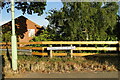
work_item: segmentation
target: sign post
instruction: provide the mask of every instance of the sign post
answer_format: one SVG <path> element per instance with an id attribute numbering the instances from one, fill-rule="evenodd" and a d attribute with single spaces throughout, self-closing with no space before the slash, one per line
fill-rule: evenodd
<path id="1" fill-rule="evenodd" d="M 70 50 L 71 54 L 71 59 L 73 56 L 73 50 L 72 49 Z M 71 46 L 72 48 L 72 43 Z"/>
<path id="2" fill-rule="evenodd" d="M 52 52 L 52 48 L 50 51 L 50 58 L 52 58 L 53 57 Z M 52 47 L 52 45 L 49 46 Z"/>
<path id="3" fill-rule="evenodd" d="M 70 50 L 72 52 L 70 54 L 72 59 L 73 55 L 73 49 L 77 48 L 74 46 L 73 47 L 71 43 L 71 46 L 65 47 L 52 47 L 52 45 L 49 46 L 51 47 L 47 47 L 47 50 L 50 50 L 50 58 L 52 58 L 53 57 L 52 50 Z"/>
<path id="4" fill-rule="evenodd" d="M 11 41 L 12 45 L 11 43 L 12 47 L 12 68 L 13 70 L 17 70 L 17 41 L 15 33 L 15 26 L 14 13 L 14 0 L 11 0 L 11 10 L 12 24 L 12 34 Z"/>

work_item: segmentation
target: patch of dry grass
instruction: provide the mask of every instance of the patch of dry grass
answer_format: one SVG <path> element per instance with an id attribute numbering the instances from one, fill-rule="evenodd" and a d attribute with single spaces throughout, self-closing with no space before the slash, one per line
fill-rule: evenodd
<path id="1" fill-rule="evenodd" d="M 18 74 L 28 72 L 37 72 L 37 71 L 46 73 L 55 72 L 60 72 L 65 73 L 63 72 L 78 71 L 94 71 L 92 72 L 101 71 L 118 71 L 117 60 L 117 56 L 111 57 L 113 56 L 103 57 L 95 56 L 79 57 L 72 57 L 74 58 L 66 57 L 55 57 L 51 58 L 47 57 L 29 56 L 18 56 L 18 70 L 16 72 L 12 71 L 11 66 L 10 68 L 10 63 L 7 58 L 7 56 L 4 56 L 5 61 L 4 63 L 5 65 L 3 69 L 4 69 L 5 76 L 13 75 L 17 73 Z"/>

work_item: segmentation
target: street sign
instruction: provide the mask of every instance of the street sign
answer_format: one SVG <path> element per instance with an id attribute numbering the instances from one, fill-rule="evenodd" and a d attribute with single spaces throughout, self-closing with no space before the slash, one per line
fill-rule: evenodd
<path id="1" fill-rule="evenodd" d="M 47 47 L 47 50 L 69 50 L 77 48 L 74 46 L 69 46 L 67 47 Z"/>

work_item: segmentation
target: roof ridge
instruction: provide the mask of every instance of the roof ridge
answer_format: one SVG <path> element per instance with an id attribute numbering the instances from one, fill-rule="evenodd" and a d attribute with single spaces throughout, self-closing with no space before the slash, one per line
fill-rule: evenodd
<path id="1" fill-rule="evenodd" d="M 40 26 L 40 25 L 39 25 L 30 19 L 22 15 L 15 18 L 15 20 L 21 17 L 28 19 L 29 20 L 32 22 L 37 25 Z M 12 21 L 11 20 L 1 25 L 0 26 L 2 26 Z M 41 26 L 42 27 L 42 26 Z"/>

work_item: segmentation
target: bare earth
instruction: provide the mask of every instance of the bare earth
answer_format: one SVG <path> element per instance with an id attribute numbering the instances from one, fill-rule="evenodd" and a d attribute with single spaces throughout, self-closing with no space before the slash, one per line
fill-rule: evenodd
<path id="1" fill-rule="evenodd" d="M 31 73 L 26 73 L 18 75 L 12 76 L 14 77 L 6 77 L 9 78 L 118 78 L 119 76 L 118 77 L 118 72 L 78 72 L 64 73 L 46 73 L 35 72 Z"/>

